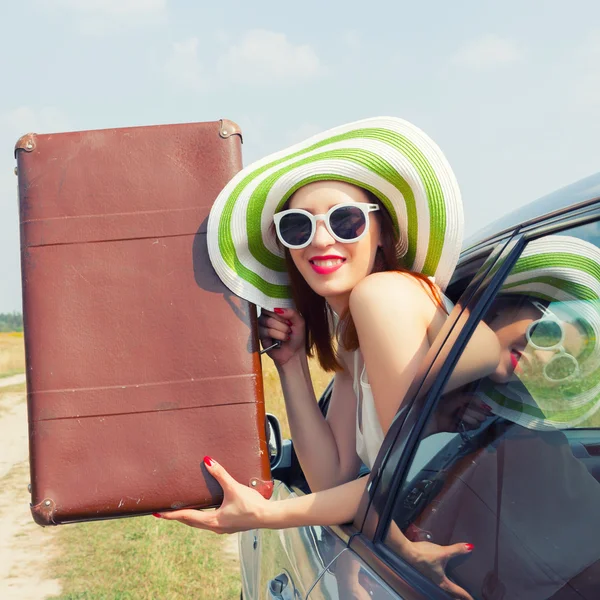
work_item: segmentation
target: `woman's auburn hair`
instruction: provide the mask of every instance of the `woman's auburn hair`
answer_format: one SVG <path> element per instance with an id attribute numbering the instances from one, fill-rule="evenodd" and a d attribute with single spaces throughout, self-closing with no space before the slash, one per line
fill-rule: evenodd
<path id="1" fill-rule="evenodd" d="M 320 365 L 327 372 L 344 370 L 337 357 L 334 340 L 338 340 L 345 350 L 353 351 L 359 348 L 359 340 L 355 325 L 349 310 L 340 315 L 336 330 L 332 332 L 332 326 L 334 315 L 325 298 L 317 294 L 308 284 L 295 265 L 288 248 L 284 248 L 286 264 L 290 280 L 290 286 L 293 300 L 298 311 L 304 319 L 306 330 L 306 354 L 310 357 L 314 356 L 315 352 Z M 369 197 L 369 202 L 378 204 L 381 208 L 376 214 L 380 221 L 381 246 L 377 250 L 373 272 L 397 272 L 409 274 L 417 279 L 429 289 L 437 304 L 445 311 L 438 287 L 426 275 L 409 271 L 402 265 L 397 252 L 397 240 L 392 219 L 388 211 L 374 194 L 368 190 L 361 188 Z M 290 198 L 284 208 L 289 205 Z"/>

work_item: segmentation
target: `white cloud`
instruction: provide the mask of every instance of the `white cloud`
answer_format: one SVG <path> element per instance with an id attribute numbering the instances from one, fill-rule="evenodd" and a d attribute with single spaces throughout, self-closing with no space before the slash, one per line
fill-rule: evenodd
<path id="1" fill-rule="evenodd" d="M 187 91 L 202 92 L 210 87 L 214 89 L 232 84 L 260 85 L 273 87 L 300 84 L 320 75 L 325 70 L 315 52 L 309 45 L 293 45 L 283 34 L 262 30 L 253 30 L 246 33 L 238 42 L 230 45 L 230 36 L 221 30 L 215 33 L 216 43 L 227 46 L 212 64 L 217 65 L 209 69 L 201 60 L 202 52 L 199 38 L 195 37 L 173 43 L 171 50 L 163 66 L 164 73 L 172 83 Z"/>
<path id="2" fill-rule="evenodd" d="M 138 27 L 154 25 L 163 21 L 166 16 L 167 0 L 37 0 L 47 10 L 55 11 L 61 9 L 70 12 L 78 29 L 84 34 L 97 36 L 109 34 Z"/>
<path id="3" fill-rule="evenodd" d="M 320 60 L 313 48 L 308 45 L 295 45 L 287 39 L 285 34 L 262 30 L 251 30 L 246 33 L 237 44 L 230 46 L 223 56 L 218 60 L 217 69 L 219 77 L 226 81 L 242 82 L 251 84 L 270 85 L 290 85 L 302 83 L 321 74 L 324 70 Z"/>
<path id="4" fill-rule="evenodd" d="M 464 44 L 451 58 L 451 62 L 456 65 L 478 70 L 480 70 L 502 66 L 516 62 L 520 60 L 522 56 L 522 52 L 517 43 L 513 40 L 494 34 L 488 34 Z"/>
<path id="5" fill-rule="evenodd" d="M 208 76 L 203 72 L 203 68 L 198 55 L 198 38 L 194 37 L 183 41 L 173 43 L 172 50 L 165 64 L 165 71 L 169 79 L 175 84 L 184 89 L 199 92 L 206 88 L 208 80 Z"/>

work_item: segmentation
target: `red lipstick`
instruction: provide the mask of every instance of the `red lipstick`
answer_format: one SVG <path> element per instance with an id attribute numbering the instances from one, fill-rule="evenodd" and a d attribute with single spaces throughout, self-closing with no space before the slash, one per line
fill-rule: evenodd
<path id="1" fill-rule="evenodd" d="M 308 260 L 313 270 L 318 274 L 325 275 L 330 274 L 336 271 L 344 264 L 345 260 L 344 258 L 336 255 L 327 255 L 323 256 L 315 256 Z"/>
<path id="2" fill-rule="evenodd" d="M 510 358 L 513 369 L 514 370 L 516 370 L 517 366 L 518 366 L 520 357 L 520 353 L 515 352 L 517 351 L 512 350 L 510 353 Z"/>

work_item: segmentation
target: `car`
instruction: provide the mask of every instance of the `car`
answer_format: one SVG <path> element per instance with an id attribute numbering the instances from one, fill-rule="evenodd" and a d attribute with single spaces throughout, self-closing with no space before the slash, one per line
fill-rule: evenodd
<path id="1" fill-rule="evenodd" d="M 596 413 L 600 377 L 595 322 L 600 306 L 594 291 L 600 271 L 594 252 L 600 256 L 600 173 L 566 187 L 516 211 L 467 240 L 446 295 L 456 304 L 428 353 L 384 441 L 372 471 L 358 474 L 369 478 L 355 521 L 346 525 L 246 531 L 238 537 L 244 600 L 281 599 L 337 600 L 346 598 L 409 599 L 445 599 L 453 597 L 419 564 L 406 555 L 398 541 L 398 530 L 413 543 L 444 545 L 471 543 L 474 549 L 448 561 L 446 573 L 450 580 L 477 600 L 563 600 L 600 598 L 600 413 Z M 546 357 L 532 368 L 523 357 L 531 350 L 508 348 L 514 370 L 504 381 L 499 375 L 482 378 L 450 391 L 451 376 L 468 357 L 471 335 L 482 321 L 489 324 L 499 317 L 513 330 L 520 325 L 519 305 L 538 306 L 541 315 L 526 326 L 527 344 L 545 327 L 549 332 L 558 322 L 562 338 L 548 343 L 538 336 L 533 352 Z M 290 440 L 282 440 L 277 420 L 269 414 L 275 501 L 310 492 Z M 577 352 L 568 347 L 565 332 L 583 331 Z M 325 415 L 331 390 L 331 383 L 318 403 Z M 577 312 L 572 320 L 555 316 L 563 309 Z M 512 313 L 497 309 L 513 299 Z"/>

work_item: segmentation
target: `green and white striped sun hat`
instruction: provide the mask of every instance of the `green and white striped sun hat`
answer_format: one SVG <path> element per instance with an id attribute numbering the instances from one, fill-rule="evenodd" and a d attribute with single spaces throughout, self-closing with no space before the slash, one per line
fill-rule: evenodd
<path id="1" fill-rule="evenodd" d="M 585 330 L 585 349 L 579 357 L 580 373 L 574 380 L 546 386 L 526 380 L 504 384 L 496 384 L 487 380 L 479 390 L 496 414 L 531 429 L 571 428 L 587 420 L 600 408 L 600 249 L 588 242 L 571 236 L 552 235 L 531 242 L 526 248 L 502 286 L 500 294 L 523 295 L 533 299 L 542 300 L 556 317 L 567 322 L 575 322 Z"/>
<path id="2" fill-rule="evenodd" d="M 378 117 L 361 120 L 331 129 L 249 165 L 237 174 L 218 195 L 209 215 L 207 238 L 210 260 L 217 274 L 227 287 L 237 295 L 267 309 L 293 306 L 284 257 L 272 229 L 273 216 L 299 187 L 315 181 L 331 180 L 348 182 L 373 192 L 392 216 L 398 235 L 398 253 L 407 269 L 434 277 L 442 290 L 447 285 L 458 260 L 463 234 L 463 216 L 460 192 L 453 172 L 439 147 L 418 128 L 400 118 Z"/>

